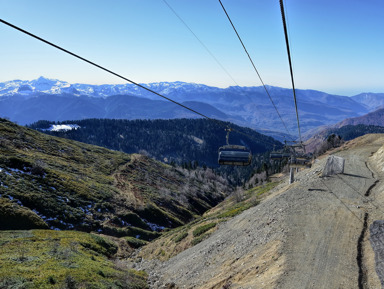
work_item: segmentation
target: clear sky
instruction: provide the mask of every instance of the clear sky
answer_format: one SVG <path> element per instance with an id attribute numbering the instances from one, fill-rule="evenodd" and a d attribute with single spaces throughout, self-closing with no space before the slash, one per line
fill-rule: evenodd
<path id="1" fill-rule="evenodd" d="M 0 0 L 0 18 L 99 64 L 139 83 L 167 81 L 184 81 L 223 87 L 236 85 L 245 86 L 260 86 L 261 84 L 222 9 L 218 0 L 166 0 L 230 74 L 233 79 L 223 70 L 162 0 Z M 285 0 L 296 87 L 303 89 L 314 89 L 342 95 L 353 95 L 363 92 L 384 92 L 384 0 Z M 73 83 L 102 84 L 107 83 L 125 83 L 121 80 L 0 23 L 0 82 L 16 79 L 30 80 L 43 76 Z M 222 0 L 249 52 L 265 84 L 289 88 L 291 84 L 279 4 L 279 0 Z"/>

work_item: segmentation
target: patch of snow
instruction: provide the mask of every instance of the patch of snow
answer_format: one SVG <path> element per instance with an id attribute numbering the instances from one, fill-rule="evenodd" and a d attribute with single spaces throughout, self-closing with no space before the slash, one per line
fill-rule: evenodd
<path id="1" fill-rule="evenodd" d="M 24 171 L 19 169 L 13 168 L 8 168 L 9 170 L 16 173 L 25 174 L 29 174 L 29 175 L 32 173 Z M 24 169 L 26 169 L 25 167 Z"/>
<path id="2" fill-rule="evenodd" d="M 58 131 L 56 132 L 63 131 L 76 130 L 81 127 L 80 126 L 76 124 L 63 124 L 59 125 L 51 125 L 51 127 L 46 130 L 51 131 Z"/>
<path id="3" fill-rule="evenodd" d="M 165 229 L 165 227 L 164 226 L 160 226 L 156 224 L 152 223 L 149 222 L 143 219 L 144 222 L 150 227 L 152 231 L 161 231 Z"/>

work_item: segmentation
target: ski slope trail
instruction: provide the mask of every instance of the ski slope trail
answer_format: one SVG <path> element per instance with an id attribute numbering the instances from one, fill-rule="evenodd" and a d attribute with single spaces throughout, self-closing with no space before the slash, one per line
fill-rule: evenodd
<path id="1" fill-rule="evenodd" d="M 369 243 L 369 226 L 373 221 L 384 217 L 380 204 L 384 202 L 384 198 L 380 192 L 382 174 L 377 171 L 380 166 L 377 159 L 371 157 L 384 143 L 384 135 L 367 135 L 349 142 L 332 153 L 345 159 L 345 169 L 344 174 L 321 178 L 321 173 L 325 164 L 326 156 L 318 159 L 311 169 L 306 169 L 296 174 L 296 183 L 289 185 L 286 181 L 277 186 L 263 202 L 219 226 L 218 230 L 202 242 L 165 262 L 143 260 L 139 267 L 148 271 L 151 288 L 278 288 L 286 289 L 309 288 L 381 288 L 380 282 L 375 271 L 374 253 Z"/>

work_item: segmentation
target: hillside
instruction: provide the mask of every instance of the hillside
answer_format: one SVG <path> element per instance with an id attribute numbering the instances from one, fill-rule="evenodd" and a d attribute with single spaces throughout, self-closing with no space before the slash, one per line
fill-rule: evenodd
<path id="1" fill-rule="evenodd" d="M 10 231 L 0 231 L 0 289 L 56 289 L 83 288 L 106 289 L 144 289 L 149 288 L 147 284 L 147 276 L 146 272 L 129 269 L 116 258 L 129 254 L 129 246 L 124 239 L 111 241 L 99 235 L 73 231 L 33 230 L 14 230 Z M 125 246 L 126 253 L 120 249 Z"/>
<path id="2" fill-rule="evenodd" d="M 174 162 L 179 164 L 193 162 L 212 167 L 218 167 L 217 152 L 219 147 L 226 144 L 226 134 L 225 127 L 230 126 L 237 132 L 231 132 L 229 140 L 230 144 L 239 144 L 250 148 L 253 154 L 260 154 L 272 150 L 274 146 L 281 147 L 281 143 L 270 137 L 261 134 L 251 129 L 242 127 L 226 122 L 215 122 L 205 119 L 141 120 L 91 119 L 85 120 L 58 122 L 40 121 L 28 127 L 56 136 L 62 137 L 100 146 L 128 153 L 137 153 L 143 150 L 156 159 L 170 163 Z M 76 124 L 80 128 L 64 131 L 53 131 L 49 129 L 54 125 L 64 124 Z"/>
<path id="3" fill-rule="evenodd" d="M 332 134 L 336 134 L 340 136 L 345 140 L 350 140 L 357 137 L 370 133 L 382 133 L 384 124 L 384 109 L 379 109 L 359 117 L 352 118 L 348 118 L 342 121 L 332 125 L 324 126 L 308 132 L 305 136 L 307 139 L 306 143 L 309 151 L 314 151 L 319 148 L 319 147 L 328 136 Z"/>
<path id="4" fill-rule="evenodd" d="M 374 221 L 382 218 L 383 191 L 382 152 L 377 150 L 384 144 L 384 135 L 367 135 L 347 143 L 331 153 L 346 159 L 345 173 L 331 177 L 321 178 L 321 172 L 325 164 L 326 156 L 317 160 L 311 168 L 303 170 L 296 175 L 296 182 L 290 186 L 286 180 L 269 192 L 258 205 L 247 210 L 227 221 L 217 224 L 215 229 L 207 238 L 196 245 L 164 261 L 144 259 L 136 261 L 135 268 L 145 269 L 149 274 L 151 288 L 210 288 L 353 288 L 379 288 L 383 276 L 376 275 L 375 266 L 380 266 L 380 256 L 373 256 L 382 252 L 373 250 L 369 240 L 372 238 L 368 229 Z"/>
<path id="5" fill-rule="evenodd" d="M 367 125 L 384 126 L 384 109 L 379 109 L 359 117 L 351 118 L 346 119 L 334 125 L 333 127 L 339 128 L 348 125 L 355 125 L 362 124 Z"/>
<path id="6" fill-rule="evenodd" d="M 210 169 L 191 171 L 175 168 L 155 161 L 142 155 L 135 154 L 131 155 L 73 141 L 46 135 L 17 125 L 4 119 L 0 119 L 0 229 L 20 229 L 43 228 L 66 230 L 94 231 L 119 237 L 132 236 L 147 240 L 155 239 L 163 228 L 176 227 L 192 220 L 222 200 L 231 190 L 224 179 L 214 174 Z"/>
<path id="7" fill-rule="evenodd" d="M 371 111 L 376 110 L 383 106 L 384 104 L 384 94 L 382 93 L 362 93 L 351 97 L 353 98 L 352 99 L 364 105 Z"/>

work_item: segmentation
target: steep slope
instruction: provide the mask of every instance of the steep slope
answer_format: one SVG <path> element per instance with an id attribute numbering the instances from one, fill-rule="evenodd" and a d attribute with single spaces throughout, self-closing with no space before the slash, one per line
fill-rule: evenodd
<path id="1" fill-rule="evenodd" d="M 332 152 L 346 159 L 345 174 L 324 178 L 320 177 L 326 158 L 319 159 L 311 169 L 304 170 L 297 174 L 295 184 L 289 185 L 285 182 L 275 188 L 263 202 L 226 222 L 220 224 L 210 237 L 193 247 L 164 262 L 156 261 L 142 261 L 136 268 L 144 268 L 149 271 L 152 288 L 162 288 L 166 286 L 170 288 L 379 288 L 380 284 L 374 270 L 374 262 L 372 249 L 367 238 L 367 227 L 372 221 L 371 215 L 382 215 L 382 210 L 368 194 L 373 193 L 381 202 L 384 198 L 382 191 L 372 189 L 377 182 L 378 174 L 370 168 L 369 156 L 380 148 L 384 141 L 384 135 L 368 135 L 345 144 L 340 150 Z"/>
<path id="2" fill-rule="evenodd" d="M 19 126 L 4 119 L 0 120 L 0 229 L 27 229 L 32 228 L 71 229 L 85 231 L 96 231 L 115 236 L 133 236 L 148 240 L 155 238 L 159 235 L 157 231 L 167 227 L 175 227 L 191 220 L 222 200 L 229 191 L 225 180 L 216 176 L 209 170 L 190 171 L 171 167 L 141 155 L 130 155 L 73 141 L 50 136 Z"/>

